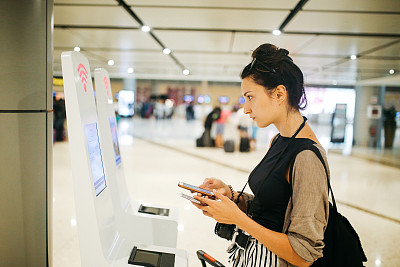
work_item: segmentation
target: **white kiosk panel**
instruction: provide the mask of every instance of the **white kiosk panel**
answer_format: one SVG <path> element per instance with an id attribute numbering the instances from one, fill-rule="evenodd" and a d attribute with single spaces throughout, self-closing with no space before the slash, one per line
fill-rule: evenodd
<path id="1" fill-rule="evenodd" d="M 118 230 L 114 213 L 112 197 L 110 190 L 111 184 L 108 183 L 107 166 L 103 161 L 106 151 L 102 151 L 101 141 L 99 142 L 97 116 L 89 64 L 86 58 L 78 52 L 63 52 L 61 58 L 65 93 L 69 140 L 71 155 L 72 174 L 73 176 L 78 233 L 80 245 L 82 266 L 135 266 L 128 263 L 130 252 L 135 244 L 139 248 L 163 252 L 175 253 L 175 266 L 187 266 L 187 256 L 185 251 L 171 248 L 165 248 L 156 246 L 138 245 L 138 240 L 123 238 Z"/>
<path id="2" fill-rule="evenodd" d="M 96 69 L 94 73 L 95 78 L 97 111 L 101 136 L 100 141 L 104 154 L 103 158 L 107 167 L 106 172 L 112 196 L 117 224 L 117 228 L 126 236 L 130 239 L 136 238 L 141 238 L 142 243 L 172 247 L 176 247 L 177 242 L 178 212 L 177 208 L 173 208 L 164 206 L 157 205 L 157 207 L 146 205 L 141 206 L 138 202 L 131 199 L 128 193 L 124 173 L 123 164 L 120 153 L 117 132 L 115 114 L 113 104 L 111 85 L 108 72 L 104 69 Z M 145 232 L 146 236 L 141 237 Z"/>

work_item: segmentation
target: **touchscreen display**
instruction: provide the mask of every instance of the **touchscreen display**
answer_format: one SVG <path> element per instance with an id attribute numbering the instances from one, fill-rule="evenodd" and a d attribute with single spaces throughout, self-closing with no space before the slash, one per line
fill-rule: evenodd
<path id="1" fill-rule="evenodd" d="M 106 187 L 106 183 L 103 165 L 101 151 L 100 147 L 98 134 L 97 123 L 85 124 L 85 131 L 87 142 L 89 155 L 93 181 L 96 195 L 97 197 Z"/>
<path id="2" fill-rule="evenodd" d="M 115 119 L 115 117 L 109 117 L 109 121 L 111 132 L 113 143 L 114 152 L 116 161 L 116 165 L 118 165 L 121 163 L 121 159 L 119 145 L 118 139 L 117 130 Z"/>

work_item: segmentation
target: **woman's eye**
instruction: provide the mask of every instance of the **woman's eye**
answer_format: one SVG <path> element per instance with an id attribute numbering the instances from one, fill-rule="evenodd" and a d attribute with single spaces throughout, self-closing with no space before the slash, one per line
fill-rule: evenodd
<path id="1" fill-rule="evenodd" d="M 247 96 L 250 101 L 253 97 L 251 96 Z"/>

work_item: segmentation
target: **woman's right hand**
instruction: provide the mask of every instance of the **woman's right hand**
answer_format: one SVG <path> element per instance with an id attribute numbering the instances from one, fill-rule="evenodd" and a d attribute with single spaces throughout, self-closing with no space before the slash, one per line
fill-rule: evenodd
<path id="1" fill-rule="evenodd" d="M 203 184 L 199 186 L 201 188 L 212 191 L 214 189 L 219 193 L 226 196 L 231 199 L 231 192 L 227 184 L 225 184 L 222 180 L 215 178 L 206 178 L 203 183 Z"/>

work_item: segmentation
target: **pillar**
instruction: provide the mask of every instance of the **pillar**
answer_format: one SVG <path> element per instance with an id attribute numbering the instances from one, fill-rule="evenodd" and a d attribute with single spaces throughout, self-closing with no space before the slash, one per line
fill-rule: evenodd
<path id="1" fill-rule="evenodd" d="M 355 105 L 354 128 L 354 132 L 353 137 L 354 141 L 354 145 L 359 146 L 365 146 L 363 147 L 371 146 L 376 147 L 378 146 L 381 134 L 378 129 L 382 119 L 372 119 L 368 118 L 367 114 L 367 110 L 369 105 L 380 105 L 381 91 L 381 87 L 367 86 L 356 86 L 356 101 Z M 376 127 L 377 131 L 376 137 L 372 140 L 370 136 L 370 128 L 372 125 Z"/>
<path id="2" fill-rule="evenodd" d="M 0 68 L 0 188 L 0 265 L 9 267 L 40 266 L 51 266 L 51 209 L 52 197 L 51 190 L 52 158 L 52 68 L 53 4 L 52 0 L 2 0 L 0 4 L 0 30 L 1 34 L 0 49 L 1 53 Z"/>

